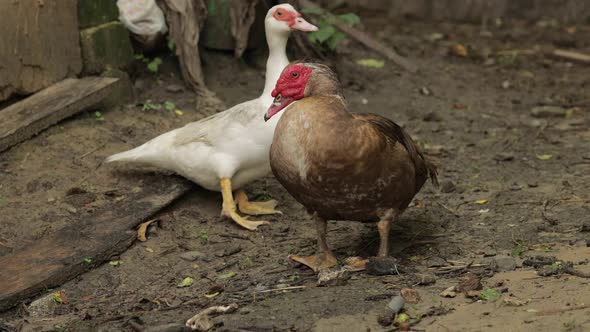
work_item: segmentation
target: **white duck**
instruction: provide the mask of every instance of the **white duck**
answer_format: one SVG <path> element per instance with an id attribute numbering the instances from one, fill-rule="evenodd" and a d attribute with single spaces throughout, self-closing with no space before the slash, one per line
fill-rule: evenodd
<path id="1" fill-rule="evenodd" d="M 243 227 L 254 231 L 258 226 L 270 223 L 266 221 L 253 221 L 239 215 L 236 210 L 236 203 L 243 214 L 257 215 L 281 213 L 275 209 L 277 202 L 273 200 L 262 202 L 249 202 L 246 194 L 241 188 L 248 183 L 270 173 L 269 152 L 278 116 L 266 123 L 261 120 L 273 101 L 271 93 L 282 71 L 289 63 L 286 53 L 286 46 L 291 30 L 316 31 L 317 27 L 305 21 L 297 11 L 290 4 L 282 4 L 270 8 L 265 19 L 265 32 L 269 49 L 264 90 L 260 97 L 237 105 L 225 111 L 163 134 L 134 149 L 107 157 L 107 162 L 120 161 L 153 166 L 172 171 L 189 179 L 209 190 L 221 191 L 223 199 L 222 215 L 230 218 Z M 233 197 L 233 190 L 235 190 L 236 201 Z"/>

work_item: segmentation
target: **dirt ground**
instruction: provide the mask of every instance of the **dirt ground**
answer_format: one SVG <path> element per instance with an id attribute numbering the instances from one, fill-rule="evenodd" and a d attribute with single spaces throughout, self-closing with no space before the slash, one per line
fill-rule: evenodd
<path id="1" fill-rule="evenodd" d="M 343 44 L 332 62 L 339 74 L 353 111 L 384 114 L 405 127 L 439 166 L 440 190 L 427 184 L 394 227 L 390 239 L 402 275 L 375 276 L 362 272 L 354 273 L 344 285 L 318 288 L 315 273 L 286 259 L 289 253 L 311 254 L 315 249 L 315 228 L 301 206 L 270 176 L 251 185 L 246 189 L 259 200 L 269 196 L 279 200 L 284 215 L 276 216 L 272 225 L 251 233 L 220 217 L 220 195 L 197 188 L 164 210 L 159 225 L 151 229 L 147 242 L 137 242 L 119 257 L 53 290 L 67 293 L 68 303 L 54 305 L 48 313 L 24 306 L 0 314 L 0 331 L 181 331 L 185 321 L 201 310 L 214 305 L 239 304 L 237 312 L 214 317 L 217 331 L 396 331 L 395 325 L 381 326 L 378 322 L 388 303 L 403 288 L 417 289 L 422 300 L 404 307 L 415 331 L 590 331 L 590 279 L 561 272 L 558 264 L 551 265 L 558 274 L 543 277 L 524 262 L 537 255 L 557 257 L 582 272 L 590 273 L 590 148 L 590 66 L 551 58 L 542 53 L 546 48 L 559 47 L 590 53 L 590 25 L 562 26 L 550 22 L 490 24 L 484 33 L 479 25 L 402 21 L 393 23 L 370 12 L 361 16 L 367 29 L 411 59 L 422 69 L 413 75 L 388 63 L 382 68 L 369 68 L 355 64 L 357 59 L 379 57 L 355 43 Z M 202 117 L 192 93 L 175 89 L 181 82 L 171 59 L 166 60 L 158 75 L 142 74 L 133 82 L 138 103 L 84 113 L 54 126 L 34 138 L 0 154 L 0 255 L 4 255 L 68 224 L 75 215 L 109 203 L 106 192 L 132 192 L 137 185 L 166 174 L 124 171 L 101 162 L 113 153 L 129 149 L 157 135 Z M 205 69 L 209 86 L 228 106 L 258 96 L 263 84 L 264 62 L 252 55 L 239 62 L 226 53 L 205 52 Z M 378 237 L 375 225 L 341 221 L 329 223 L 328 241 L 340 258 L 357 255 L 366 257 L 376 254 Z M 459 291 L 454 298 L 439 295 L 470 275 L 480 278 L 484 289 L 466 295 Z M 167 110 L 141 110 L 146 100 L 159 104 L 170 101 L 183 111 L 182 116 Z M 455 44 L 465 45 L 470 57 L 457 56 L 448 50 Z M 195 280 L 189 287 L 176 287 L 186 276 Z M 547 111 L 532 110 L 541 105 L 555 106 Z M 527 51 L 516 55 L 505 50 Z M 426 275 L 434 280 L 419 282 Z"/>

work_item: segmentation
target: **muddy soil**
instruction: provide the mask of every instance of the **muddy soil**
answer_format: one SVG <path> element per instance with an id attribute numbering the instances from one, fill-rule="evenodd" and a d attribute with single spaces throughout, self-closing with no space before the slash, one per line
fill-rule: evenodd
<path id="1" fill-rule="evenodd" d="M 356 59 L 379 57 L 355 43 L 343 44 L 331 64 L 337 69 L 353 111 L 384 114 L 405 127 L 439 166 L 440 190 L 427 184 L 395 225 L 390 240 L 402 275 L 377 276 L 357 272 L 342 286 L 317 287 L 317 276 L 307 268 L 292 263 L 287 257 L 291 253 L 309 254 L 315 251 L 315 228 L 301 206 L 270 176 L 246 188 L 255 199 L 276 198 L 284 215 L 275 216 L 273 225 L 251 233 L 219 217 L 221 195 L 198 188 L 161 212 L 162 221 L 150 230 L 148 241 L 136 243 L 113 260 L 47 293 L 63 290 L 68 301 L 46 310 L 25 304 L 0 315 L 0 331 L 181 331 L 185 321 L 206 307 L 238 303 L 238 311 L 214 318 L 217 331 L 391 331 L 397 328 L 377 323 L 388 302 L 404 288 L 414 288 L 420 293 L 420 302 L 403 307 L 416 331 L 590 331 L 590 280 L 563 272 L 554 264 L 557 275 L 541 276 L 523 261 L 538 254 L 572 262 L 577 270 L 590 274 L 590 191 L 590 112 L 590 66 L 544 56 L 545 48 L 563 47 L 590 54 L 590 26 L 559 26 L 552 22 L 492 24 L 483 32 L 480 26 L 406 21 L 390 22 L 371 12 L 361 16 L 367 29 L 420 65 L 419 74 L 409 74 L 388 63 L 382 69 L 357 66 Z M 159 134 L 202 117 L 208 110 L 195 110 L 196 99 L 189 91 L 177 91 L 181 81 L 172 59 L 155 75 L 141 74 L 134 83 L 138 103 L 77 115 L 0 155 L 0 255 L 4 255 L 70 223 L 75 215 L 109 203 L 104 194 L 115 190 L 125 193 L 163 173 L 129 171 L 101 163 L 110 154 L 129 149 Z M 206 52 L 205 69 L 209 86 L 228 106 L 257 96 L 263 86 L 263 60 L 237 61 L 227 54 Z M 375 255 L 379 243 L 375 225 L 339 221 L 329 223 L 328 240 L 338 257 Z M 438 295 L 447 288 L 457 285 L 469 273 L 480 278 L 484 288 L 468 295 L 458 292 L 454 298 Z M 162 109 L 142 109 L 148 99 L 153 105 L 174 102 L 183 115 Z M 464 45 L 470 56 L 456 56 L 451 50 L 455 44 Z M 421 273 L 432 276 L 434 284 L 419 283 Z M 177 287 L 186 276 L 194 280 L 190 287 Z M 549 104 L 551 109 L 532 109 Z"/>

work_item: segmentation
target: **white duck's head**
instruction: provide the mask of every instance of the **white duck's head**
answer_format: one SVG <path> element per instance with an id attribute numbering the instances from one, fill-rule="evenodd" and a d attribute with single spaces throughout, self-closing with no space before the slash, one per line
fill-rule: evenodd
<path id="1" fill-rule="evenodd" d="M 289 32 L 293 30 L 298 30 L 308 32 L 319 30 L 315 25 L 311 24 L 302 18 L 301 14 L 290 4 L 280 4 L 270 8 L 265 18 L 265 29 L 267 36 L 270 34 L 288 35 Z"/>

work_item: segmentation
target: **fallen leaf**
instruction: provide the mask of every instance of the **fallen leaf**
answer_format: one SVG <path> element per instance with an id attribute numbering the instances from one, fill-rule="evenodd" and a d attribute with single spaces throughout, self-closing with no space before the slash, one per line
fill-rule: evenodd
<path id="1" fill-rule="evenodd" d="M 539 154 L 541 155 L 536 155 L 536 158 L 540 160 L 548 160 L 552 159 L 553 156 L 550 154 Z"/>
<path id="2" fill-rule="evenodd" d="M 115 261 L 110 261 L 109 264 L 110 265 L 114 267 L 119 266 L 123 263 L 122 262 L 121 260 L 117 260 Z"/>
<path id="3" fill-rule="evenodd" d="M 229 272 L 218 276 L 219 279 L 228 279 L 233 277 L 237 275 L 237 272 L 232 272 L 234 271 L 230 272 Z"/>
<path id="4" fill-rule="evenodd" d="M 84 262 L 87 263 L 91 263 L 92 261 L 92 259 L 90 258 L 84 258 Z"/>
<path id="5" fill-rule="evenodd" d="M 360 59 L 356 61 L 357 64 L 368 67 L 375 68 L 380 68 L 384 67 L 385 63 L 383 60 L 369 59 Z"/>
<path id="6" fill-rule="evenodd" d="M 483 300 L 490 301 L 494 301 L 500 298 L 500 293 L 496 291 L 497 290 L 490 288 L 488 288 L 481 292 L 481 297 Z"/>
<path id="7" fill-rule="evenodd" d="M 466 57 L 468 56 L 468 52 L 466 47 L 464 45 L 460 44 L 454 44 L 451 48 L 452 53 L 457 56 L 462 57 Z"/>
<path id="8" fill-rule="evenodd" d="M 420 302 L 421 298 L 417 290 L 416 289 L 408 288 L 402 288 L 400 292 L 402 296 L 405 300 L 408 303 L 412 304 L 416 304 Z"/>
<path id="9" fill-rule="evenodd" d="M 482 199 L 474 201 L 474 203 L 479 204 L 485 204 L 489 203 L 489 200 L 485 199 Z"/>
<path id="10" fill-rule="evenodd" d="M 159 220 L 157 219 L 154 219 L 147 221 L 139 225 L 137 232 L 137 236 L 138 240 L 143 242 L 147 240 L 146 235 L 147 229 L 149 225 L 155 221 Z"/>
<path id="11" fill-rule="evenodd" d="M 214 292 L 216 293 L 208 294 L 203 295 L 208 298 L 212 298 L 220 294 L 220 292 Z"/>
<path id="12" fill-rule="evenodd" d="M 60 291 L 53 293 L 53 300 L 57 303 L 64 304 L 68 304 L 68 300 L 64 290 L 60 290 Z"/>
<path id="13" fill-rule="evenodd" d="M 409 320 L 410 318 L 407 314 L 403 313 L 402 313 L 398 315 L 397 315 L 394 321 L 394 323 L 398 324 L 398 325 L 405 322 Z"/>
<path id="14" fill-rule="evenodd" d="M 190 277 L 186 277 L 178 284 L 177 285 L 178 288 L 182 288 L 191 286 L 193 284 L 194 280 L 194 279 Z"/>
<path id="15" fill-rule="evenodd" d="M 182 110 L 177 109 L 173 111 L 179 116 L 182 116 L 184 114 Z"/>

